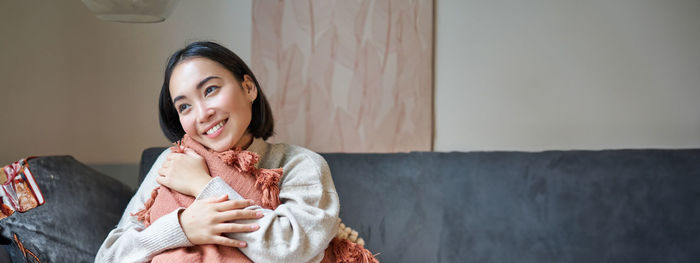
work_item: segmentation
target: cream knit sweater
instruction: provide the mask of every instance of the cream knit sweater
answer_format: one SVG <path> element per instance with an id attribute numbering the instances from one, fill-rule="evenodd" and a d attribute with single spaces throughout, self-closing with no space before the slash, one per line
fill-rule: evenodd
<path id="1" fill-rule="evenodd" d="M 261 160 L 256 166 L 260 168 L 283 168 L 283 177 L 280 183 L 280 205 L 274 210 L 253 206 L 246 208 L 263 211 L 264 217 L 257 220 L 241 220 L 240 222 L 256 222 L 261 228 L 254 232 L 227 234 L 232 238 L 248 242 L 247 247 L 240 250 L 254 262 L 320 262 L 330 241 L 336 234 L 338 227 L 339 200 L 327 164 L 321 156 L 307 149 L 297 146 L 285 144 L 270 144 L 256 137 L 247 150 L 260 154 Z M 157 159 L 141 185 L 129 203 L 117 227 L 109 233 L 97 254 L 95 262 L 148 262 L 155 255 L 168 249 L 192 245 L 186 237 L 181 227 L 177 215 L 179 209 L 160 218 L 147 228 L 132 215 L 144 208 L 144 202 L 150 198 L 151 191 L 158 185 L 155 180 L 158 171 L 170 150 L 166 149 Z M 228 195 L 230 199 L 244 199 L 220 178 L 216 177 L 211 180 L 197 199 Z"/>

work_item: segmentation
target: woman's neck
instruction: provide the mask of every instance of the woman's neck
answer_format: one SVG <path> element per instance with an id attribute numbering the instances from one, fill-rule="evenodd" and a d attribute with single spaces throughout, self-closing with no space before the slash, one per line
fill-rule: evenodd
<path id="1" fill-rule="evenodd" d="M 254 138 L 251 133 L 245 133 L 241 138 L 238 143 L 233 147 L 235 148 L 239 148 L 245 150 L 247 150 L 253 142 Z"/>

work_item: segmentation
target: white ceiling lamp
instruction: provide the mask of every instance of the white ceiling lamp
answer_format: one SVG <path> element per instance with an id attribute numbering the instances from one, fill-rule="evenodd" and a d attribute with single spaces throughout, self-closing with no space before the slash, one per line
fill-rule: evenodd
<path id="1" fill-rule="evenodd" d="M 164 21 L 172 12 L 179 0 L 81 0 L 99 19 L 114 22 L 139 23 L 155 23 Z"/>

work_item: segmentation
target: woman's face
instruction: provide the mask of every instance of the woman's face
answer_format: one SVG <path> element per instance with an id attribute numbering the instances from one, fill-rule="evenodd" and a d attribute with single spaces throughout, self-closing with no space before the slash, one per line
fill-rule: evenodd
<path id="1" fill-rule="evenodd" d="M 175 108 L 179 115 L 179 119 L 185 133 L 201 144 L 215 151 L 224 151 L 236 147 L 246 148 L 252 140 L 252 136 L 247 130 L 252 114 L 252 103 L 257 95 L 257 88 L 250 77 L 246 74 L 241 84 L 236 80 L 232 73 L 218 63 L 206 58 L 196 57 L 187 59 L 176 66 L 171 75 L 169 89 Z"/>

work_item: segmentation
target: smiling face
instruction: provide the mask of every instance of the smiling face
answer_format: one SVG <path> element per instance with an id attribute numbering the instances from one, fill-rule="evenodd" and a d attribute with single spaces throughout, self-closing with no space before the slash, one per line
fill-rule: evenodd
<path id="1" fill-rule="evenodd" d="M 253 137 L 247 129 L 250 123 L 252 114 L 252 102 L 257 98 L 257 88 L 250 77 L 245 75 L 243 81 L 239 82 L 232 73 L 220 64 L 207 58 L 195 57 L 184 60 L 173 69 L 170 79 L 169 89 L 174 106 L 178 114 L 181 125 L 186 134 L 196 141 L 210 149 L 220 152 L 236 147 L 246 148 L 252 141 Z"/>

